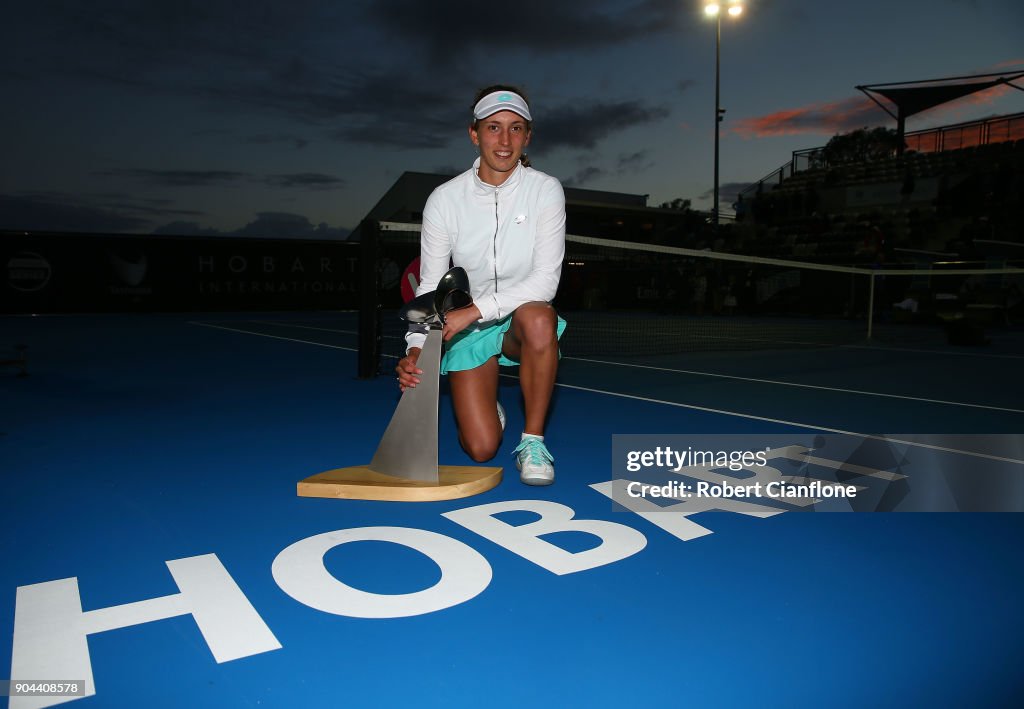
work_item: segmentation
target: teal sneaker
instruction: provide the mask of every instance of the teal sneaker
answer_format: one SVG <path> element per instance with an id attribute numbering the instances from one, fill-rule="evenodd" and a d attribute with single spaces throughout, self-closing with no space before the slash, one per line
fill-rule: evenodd
<path id="1" fill-rule="evenodd" d="M 521 481 L 525 484 L 538 486 L 553 484 L 555 475 L 553 464 L 554 458 L 546 447 L 542 437 L 528 436 L 523 439 L 514 451 L 516 458 L 516 465 L 520 472 Z"/>

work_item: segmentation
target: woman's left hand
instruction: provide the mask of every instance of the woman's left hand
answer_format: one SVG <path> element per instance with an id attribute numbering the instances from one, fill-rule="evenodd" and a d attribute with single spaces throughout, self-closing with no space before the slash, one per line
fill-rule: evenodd
<path id="1" fill-rule="evenodd" d="M 443 340 L 448 341 L 458 333 L 477 322 L 481 316 L 479 309 L 474 303 L 464 308 L 448 312 L 445 316 L 445 324 L 443 330 Z"/>

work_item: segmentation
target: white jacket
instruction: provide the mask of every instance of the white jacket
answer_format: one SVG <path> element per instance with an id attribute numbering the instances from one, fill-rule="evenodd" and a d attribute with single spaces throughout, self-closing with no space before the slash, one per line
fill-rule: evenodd
<path id="1" fill-rule="evenodd" d="M 553 300 L 559 282 L 565 247 L 565 198 L 558 179 L 534 169 L 518 165 L 502 185 L 496 187 L 485 183 L 478 177 L 478 157 L 472 168 L 436 188 L 426 202 L 422 221 L 420 279 L 416 295 L 435 290 L 440 278 L 452 265 L 464 267 L 468 275 L 473 299 L 482 315 L 476 327 L 483 327 L 510 314 L 524 302 Z M 422 331 L 410 330 L 406 337 L 407 347 L 421 347 L 426 337 Z"/>

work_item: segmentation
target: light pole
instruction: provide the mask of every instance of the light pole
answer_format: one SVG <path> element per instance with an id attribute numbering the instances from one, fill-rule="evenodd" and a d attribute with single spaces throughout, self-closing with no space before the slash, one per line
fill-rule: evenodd
<path id="1" fill-rule="evenodd" d="M 721 32 L 721 5 L 717 2 L 711 1 L 706 3 L 704 9 L 707 16 L 714 17 L 716 25 L 715 60 L 715 117 L 714 146 L 714 178 L 712 216 L 714 230 L 717 234 L 719 223 L 719 145 L 720 123 L 725 112 L 720 105 L 720 54 Z M 733 17 L 739 16 L 743 11 L 742 0 L 726 0 L 728 14 Z"/>

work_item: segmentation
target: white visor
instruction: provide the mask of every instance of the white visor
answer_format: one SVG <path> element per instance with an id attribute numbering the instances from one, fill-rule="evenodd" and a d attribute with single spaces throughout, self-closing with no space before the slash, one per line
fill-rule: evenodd
<path id="1" fill-rule="evenodd" d="M 483 119 L 500 111 L 507 110 L 513 111 L 528 121 L 533 121 L 525 100 L 515 92 L 504 90 L 490 93 L 481 99 L 474 108 L 474 117 L 478 120 Z"/>

